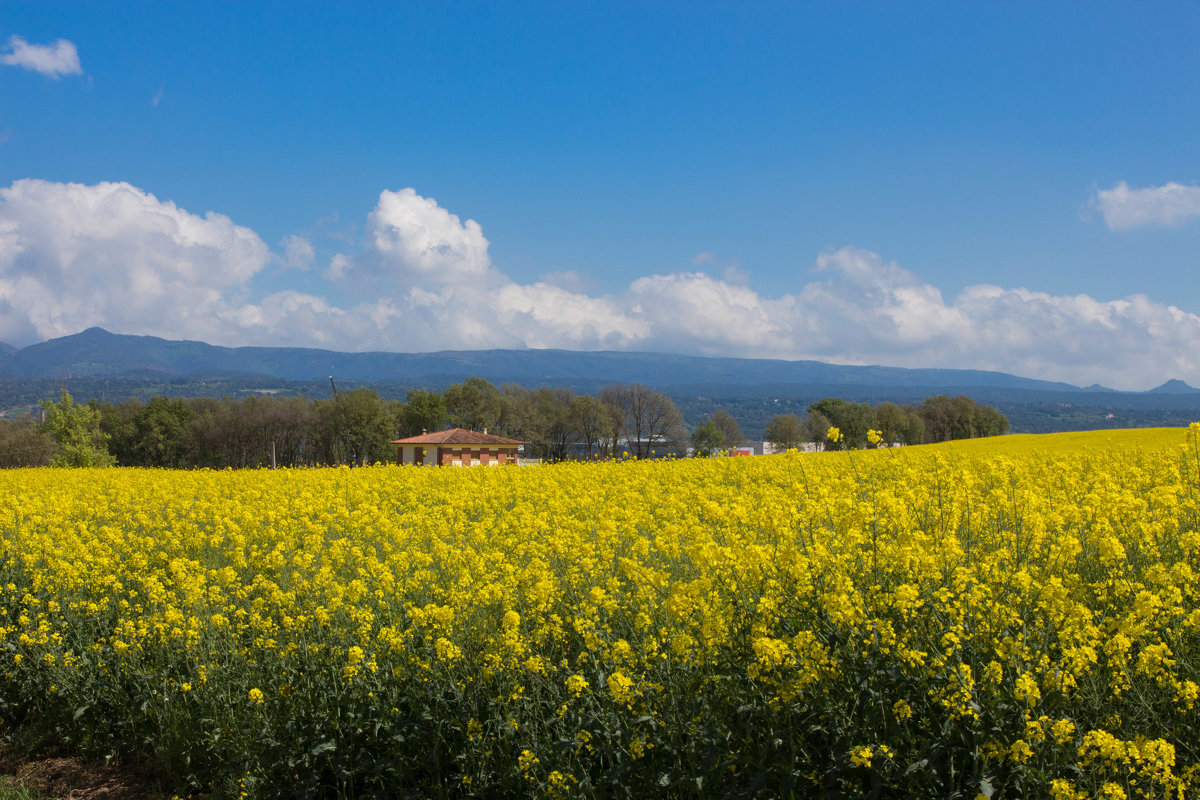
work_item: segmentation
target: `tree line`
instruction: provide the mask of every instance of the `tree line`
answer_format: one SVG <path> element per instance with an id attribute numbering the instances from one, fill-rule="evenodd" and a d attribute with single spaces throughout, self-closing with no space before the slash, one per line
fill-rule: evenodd
<path id="1" fill-rule="evenodd" d="M 1007 434 L 1009 430 L 1008 419 L 993 407 L 979 404 L 967 396 L 939 395 L 927 398 L 918 406 L 882 402 L 875 406 L 835 398 L 826 398 L 811 404 L 803 421 L 795 414 L 775 415 L 767 425 L 765 439 L 780 449 L 797 448 L 809 442 L 823 449 L 858 449 L 875 445 L 873 437 L 883 446 L 912 445 Z M 829 438 L 830 428 L 838 428 L 837 441 Z M 875 437 L 868 436 L 873 430 Z"/>
<path id="2" fill-rule="evenodd" d="M 339 392 L 327 399 L 254 395 L 243 399 L 153 397 L 148 401 L 78 403 L 63 389 L 57 400 L 42 401 L 43 422 L 0 420 L 0 466 L 76 466 L 112 464 L 169 468 L 356 465 L 395 460 L 396 452 L 390 441 L 455 426 L 526 441 L 525 456 L 555 461 L 580 456 L 630 456 L 644 458 L 668 449 L 678 450 L 688 437 L 681 413 L 665 394 L 640 384 L 613 384 L 590 396 L 561 387 L 529 389 L 516 384 L 495 385 L 483 378 L 471 377 L 442 391 L 408 390 L 405 401 L 383 399 L 373 388 Z"/>
<path id="3" fill-rule="evenodd" d="M 390 441 L 456 426 L 526 441 L 525 456 L 553 461 L 584 457 L 637 457 L 686 453 L 689 442 L 696 456 L 713 455 L 743 442 L 738 422 L 728 411 L 718 410 L 688 431 L 676 404 L 663 393 L 640 384 L 612 384 L 591 396 L 562 387 L 527 388 L 516 384 L 495 385 L 483 378 L 471 377 L 442 391 L 409 390 L 404 401 L 382 399 L 372 388 L 340 392 L 327 399 L 257 395 L 239 399 L 153 397 L 147 401 L 77 403 L 64 388 L 57 399 L 42 401 L 42 420 L 36 424 L 0 420 L 0 466 L 107 465 L 182 468 L 246 468 L 270 466 L 357 465 L 394 460 L 396 453 Z M 921 406 L 869 405 L 829 397 L 811 405 L 804 421 L 791 414 L 775 416 L 767 427 L 767 440 L 784 450 L 810 441 L 832 447 L 864 447 L 870 430 L 877 430 L 886 444 L 910 444 L 1006 433 L 1009 425 L 1003 415 L 968 398 L 929 397 Z M 825 437 L 832 426 L 842 431 L 839 443 Z"/>

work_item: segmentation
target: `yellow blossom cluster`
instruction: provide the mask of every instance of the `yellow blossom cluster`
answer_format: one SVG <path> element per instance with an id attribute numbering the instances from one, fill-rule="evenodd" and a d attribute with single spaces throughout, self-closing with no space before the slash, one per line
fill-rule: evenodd
<path id="1" fill-rule="evenodd" d="M 765 793 L 856 792 L 887 784 L 896 795 L 943 796 L 1013 781 L 1046 796 L 1176 797 L 1200 793 L 1200 605 L 1200 425 L 1185 432 L 1166 430 L 1003 438 L 934 446 L 732 459 L 564 464 L 525 470 L 444 470 L 394 466 L 282 471 L 11 470 L 0 476 L 0 710 L 5 726 L 58 731 L 73 747 L 149 758 L 183 790 L 216 792 L 229 785 L 252 796 L 456 789 L 461 795 L 594 795 L 614 779 L 694 797 L 756 785 Z"/>

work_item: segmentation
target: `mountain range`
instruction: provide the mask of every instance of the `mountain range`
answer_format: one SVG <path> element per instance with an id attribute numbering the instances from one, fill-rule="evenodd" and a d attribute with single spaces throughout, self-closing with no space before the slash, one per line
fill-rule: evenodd
<path id="1" fill-rule="evenodd" d="M 529 385 L 639 383 L 661 387 L 722 384 L 734 386 L 811 384 L 854 387 L 883 386 L 950 391 L 973 389 L 1018 390 L 1062 393 L 1115 391 L 1102 386 L 1081 386 L 979 369 L 916 369 L 896 367 L 836 365 L 819 361 L 794 361 L 603 351 L 546 350 L 444 350 L 437 353 L 347 353 L 309 348 L 244 347 L 228 348 L 205 343 L 111 333 L 98 326 L 19 349 L 0 342 L 0 378 L 196 378 L 239 375 L 304 381 L 328 378 L 443 386 L 474 374 L 500 385 L 506 381 Z M 1200 392 L 1181 380 L 1170 380 L 1150 392 L 1181 396 Z"/>
<path id="2" fill-rule="evenodd" d="M 1062 393 L 1102 393 L 1115 391 L 1101 386 L 1078 387 L 1067 383 L 1032 379 L 994 371 L 957 369 L 919 369 L 829 364 L 825 362 L 691 356 L 641 352 L 574 351 L 547 349 L 456 351 L 428 353 L 365 352 L 353 353 L 294 347 L 220 347 L 201 342 L 117 334 L 96 327 L 19 349 L 0 343 L 0 376 L 12 378 L 192 378 L 218 376 L 257 376 L 293 381 L 336 379 L 397 382 L 440 387 L 474 374 L 496 383 L 515 382 L 530 385 L 569 385 L 637 382 L 661 388 L 719 384 L 739 386 L 798 384 L 856 387 L 880 386 L 948 391 L 982 388 Z M 1200 394 L 1199 390 L 1179 380 L 1170 380 L 1150 392 L 1161 394 Z"/>

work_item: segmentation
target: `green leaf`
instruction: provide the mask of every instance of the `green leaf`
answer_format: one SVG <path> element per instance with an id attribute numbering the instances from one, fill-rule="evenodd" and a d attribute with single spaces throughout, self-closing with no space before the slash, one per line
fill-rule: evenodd
<path id="1" fill-rule="evenodd" d="M 336 750 L 337 746 L 336 742 L 332 740 L 327 740 L 314 746 L 310 751 L 310 755 L 316 756 Z"/>

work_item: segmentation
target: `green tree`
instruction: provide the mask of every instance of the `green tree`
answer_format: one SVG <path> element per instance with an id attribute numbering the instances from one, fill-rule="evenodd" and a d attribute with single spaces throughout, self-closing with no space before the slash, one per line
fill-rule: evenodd
<path id="1" fill-rule="evenodd" d="M 819 411 L 810 410 L 804 422 L 805 437 L 807 441 L 811 442 L 820 449 L 825 448 L 829 443 L 827 437 L 828 430 L 832 425 L 831 421 Z"/>
<path id="2" fill-rule="evenodd" d="M 500 392 L 492 383 L 481 377 L 471 376 L 463 382 L 450 385 L 445 392 L 445 400 L 451 424 L 466 429 L 480 431 L 495 427 L 501 416 L 502 406 Z"/>
<path id="3" fill-rule="evenodd" d="M 767 423 L 765 437 L 777 450 L 785 450 L 798 448 L 806 439 L 804 426 L 795 414 L 784 414 L 775 416 Z"/>
<path id="4" fill-rule="evenodd" d="M 864 447 L 867 443 L 867 435 L 872 419 L 872 410 L 868 404 L 851 402 L 840 398 L 825 398 L 809 406 L 810 415 L 814 412 L 818 412 L 829 421 L 829 426 L 838 428 L 843 438 L 830 449 L 854 449 Z"/>
<path id="5" fill-rule="evenodd" d="M 721 450 L 726 444 L 724 433 L 720 430 L 712 418 L 707 418 L 697 425 L 690 438 L 696 457 L 708 457 Z"/>
<path id="6" fill-rule="evenodd" d="M 738 422 L 729 412 L 723 409 L 719 409 L 712 414 L 711 420 L 721 432 L 724 438 L 723 447 L 735 447 L 741 443 L 744 438 Z"/>
<path id="7" fill-rule="evenodd" d="M 570 413 L 570 403 L 575 394 L 568 388 L 560 387 L 554 388 L 542 387 L 530 393 L 530 426 L 525 437 L 529 441 L 533 455 L 554 461 L 565 460 L 574 434 L 574 429 Z"/>
<path id="8" fill-rule="evenodd" d="M 590 456 L 594 448 L 612 436 L 612 420 L 603 403 L 599 398 L 592 395 L 579 395 L 571 399 L 569 413 L 573 430 L 585 448 L 585 455 Z"/>
<path id="9" fill-rule="evenodd" d="M 1008 419 L 993 408 L 979 405 L 965 394 L 950 399 L 946 394 L 926 398 L 917 411 L 924 425 L 926 443 L 1004 434 L 1008 432 Z"/>
<path id="10" fill-rule="evenodd" d="M 186 466 L 185 460 L 188 456 L 190 424 L 193 416 L 191 408 L 185 400 L 168 398 L 164 396 L 155 396 L 144 406 L 137 411 L 133 418 L 134 436 L 132 451 L 133 460 L 129 463 L 145 466 L 155 466 L 176 468 Z"/>
<path id="11" fill-rule="evenodd" d="M 141 401 L 133 398 L 117 404 L 103 402 L 99 404 L 101 430 L 108 436 L 107 449 L 118 465 L 133 465 L 137 463 L 135 453 L 137 434 L 135 419 L 144 405 Z"/>
<path id="12" fill-rule="evenodd" d="M 890 446 L 900 442 L 904 434 L 908 419 L 904 409 L 892 402 L 884 402 L 873 408 L 873 427 L 880 432 L 883 445 Z"/>
<path id="13" fill-rule="evenodd" d="M 990 406 L 981 406 L 976 411 L 974 419 L 974 434 L 981 437 L 1003 435 L 1009 432 L 1009 421 L 1002 413 Z"/>
<path id="14" fill-rule="evenodd" d="M 367 389 L 358 389 L 348 392 L 343 392 L 318 405 L 319 429 L 324 459 L 328 463 L 342 463 L 356 465 L 388 460 L 395 455 L 391 451 L 392 418 L 376 391 Z"/>
<path id="15" fill-rule="evenodd" d="M 55 443 L 48 435 L 38 430 L 28 422 L 0 420 L 0 468 L 45 466 L 50 464 L 55 451 Z"/>
<path id="16" fill-rule="evenodd" d="M 267 443 L 275 442 L 276 463 L 281 466 L 295 466 L 310 462 L 312 458 L 318 421 L 318 416 L 314 403 L 303 397 L 273 398 L 267 407 L 268 411 L 264 420 Z"/>
<path id="17" fill-rule="evenodd" d="M 907 405 L 903 407 L 906 418 L 900 440 L 903 445 L 919 445 L 925 441 L 925 425 L 916 407 Z"/>
<path id="18" fill-rule="evenodd" d="M 53 439 L 58 449 L 50 462 L 56 466 L 86 467 L 91 466 L 109 466 L 115 462 L 107 449 L 108 436 L 100 429 L 100 409 L 76 403 L 65 388 L 60 390 L 58 402 L 47 399 L 42 401 L 41 405 L 45 413 L 45 419 L 38 428 Z"/>
<path id="19" fill-rule="evenodd" d="M 422 390 L 409 390 L 406 396 L 406 402 L 401 413 L 397 432 L 400 439 L 439 431 L 446 427 L 449 416 L 445 398 L 441 393 Z"/>

